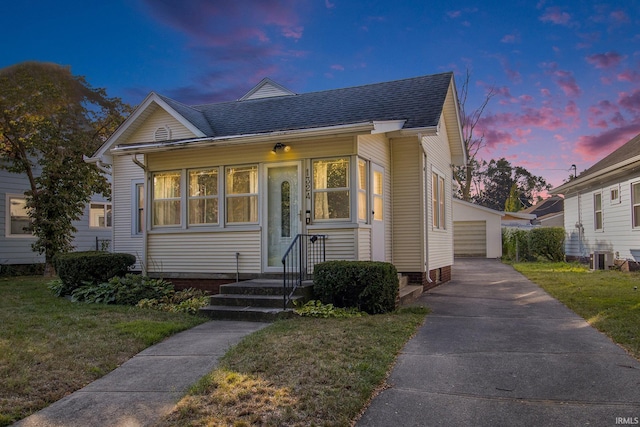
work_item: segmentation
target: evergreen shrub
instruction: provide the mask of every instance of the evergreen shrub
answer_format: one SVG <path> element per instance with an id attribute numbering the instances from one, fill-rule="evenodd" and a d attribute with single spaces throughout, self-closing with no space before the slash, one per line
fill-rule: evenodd
<path id="1" fill-rule="evenodd" d="M 61 295 L 71 294 L 75 289 L 85 284 L 97 284 L 106 282 L 113 277 L 119 277 L 124 276 L 135 263 L 136 259 L 134 255 L 123 253 L 112 253 L 100 251 L 86 251 L 80 252 L 63 253 L 56 255 L 53 260 L 56 271 L 64 286 L 60 289 Z"/>

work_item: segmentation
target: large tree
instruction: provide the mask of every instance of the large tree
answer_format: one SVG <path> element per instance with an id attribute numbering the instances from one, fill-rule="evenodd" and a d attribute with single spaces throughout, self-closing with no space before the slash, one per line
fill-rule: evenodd
<path id="1" fill-rule="evenodd" d="M 0 70 L 0 167 L 14 173 L 27 175 L 30 189 L 25 192 L 28 212 L 31 222 L 30 229 L 37 238 L 33 246 L 34 250 L 45 256 L 47 274 L 51 272 L 52 258 L 57 253 L 70 250 L 75 230 L 71 221 L 79 220 L 92 195 L 96 193 L 108 196 L 110 187 L 102 173 L 94 166 L 83 161 L 83 155 L 91 155 L 122 121 L 131 108 L 118 99 L 108 97 L 104 89 L 94 88 L 83 77 L 72 75 L 70 68 L 50 63 L 27 62 L 8 67 Z"/>
<path id="2" fill-rule="evenodd" d="M 470 87 L 471 72 L 467 69 L 458 93 L 458 101 L 460 113 L 463 141 L 467 154 L 467 164 L 463 166 L 459 166 L 454 169 L 454 177 L 458 185 L 458 196 L 463 200 L 468 201 L 472 200 L 473 193 L 478 191 L 478 175 L 480 164 L 476 157 L 478 153 L 485 145 L 484 134 L 477 131 L 477 126 L 490 100 L 496 93 L 495 88 L 491 87 L 486 93 L 480 104 L 475 109 L 471 109 L 467 104 Z"/>
<path id="3" fill-rule="evenodd" d="M 539 193 L 552 188 L 543 178 L 532 174 L 522 166 L 512 166 L 509 161 L 504 158 L 482 163 L 482 167 L 479 172 L 480 182 L 480 192 L 474 197 L 474 201 L 481 205 L 497 210 L 508 208 L 515 211 L 531 206 L 539 197 Z"/>

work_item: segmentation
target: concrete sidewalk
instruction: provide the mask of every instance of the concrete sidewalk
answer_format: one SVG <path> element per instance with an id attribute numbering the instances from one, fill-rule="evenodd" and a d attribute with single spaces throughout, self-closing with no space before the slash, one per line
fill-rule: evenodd
<path id="1" fill-rule="evenodd" d="M 110 373 L 44 409 L 18 422 L 15 426 L 26 427 L 46 426 L 85 427 L 92 426 L 135 427 L 153 425 L 159 418 L 172 411 L 178 401 L 189 387 L 217 366 L 218 360 L 231 346 L 239 342 L 243 337 L 268 325 L 264 323 L 231 321 L 211 321 L 175 335 L 158 344 L 146 349 Z"/>
<path id="2" fill-rule="evenodd" d="M 640 363 L 544 291 L 508 266 L 493 260 L 460 259 L 455 262 L 452 281 L 423 294 L 418 302 L 433 309 L 425 324 L 404 348 L 388 380 L 390 387 L 375 398 L 357 426 L 608 426 L 640 423 Z"/>

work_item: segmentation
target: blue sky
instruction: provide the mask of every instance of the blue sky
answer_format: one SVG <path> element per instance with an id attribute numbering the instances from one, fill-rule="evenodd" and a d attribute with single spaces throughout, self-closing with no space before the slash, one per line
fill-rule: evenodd
<path id="1" fill-rule="evenodd" d="M 459 79 L 470 69 L 472 82 L 467 110 L 477 107 L 490 87 L 496 90 L 480 125 L 488 143 L 479 156 L 486 159 L 504 157 L 557 185 L 569 175 L 570 164 L 576 164 L 580 172 L 640 132 L 640 0 L 612 1 L 570 0 L 452 1 L 260 0 L 120 0 L 98 1 L 63 0 L 6 2 L 0 15 L 0 68 L 27 60 L 48 61 L 70 66 L 73 73 L 85 76 L 90 83 L 135 106 L 152 90 L 188 104 L 238 99 L 265 76 L 298 93 L 358 85 L 454 70 Z"/>

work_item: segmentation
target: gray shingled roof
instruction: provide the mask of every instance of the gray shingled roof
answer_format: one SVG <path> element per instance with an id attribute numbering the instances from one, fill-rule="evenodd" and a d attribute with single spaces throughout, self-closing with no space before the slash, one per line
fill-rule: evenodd
<path id="1" fill-rule="evenodd" d="M 589 176 L 618 163 L 636 156 L 640 155 L 640 134 L 635 137 L 586 170 L 579 175 L 579 178 L 581 178 Z"/>
<path id="2" fill-rule="evenodd" d="M 405 120 L 404 129 L 437 126 L 452 77 L 452 72 L 361 86 L 310 93 L 191 106 L 185 105 L 164 97 L 161 98 L 203 132 L 206 136 L 217 137 L 253 134 L 351 124 L 374 121 L 397 120 Z"/>

